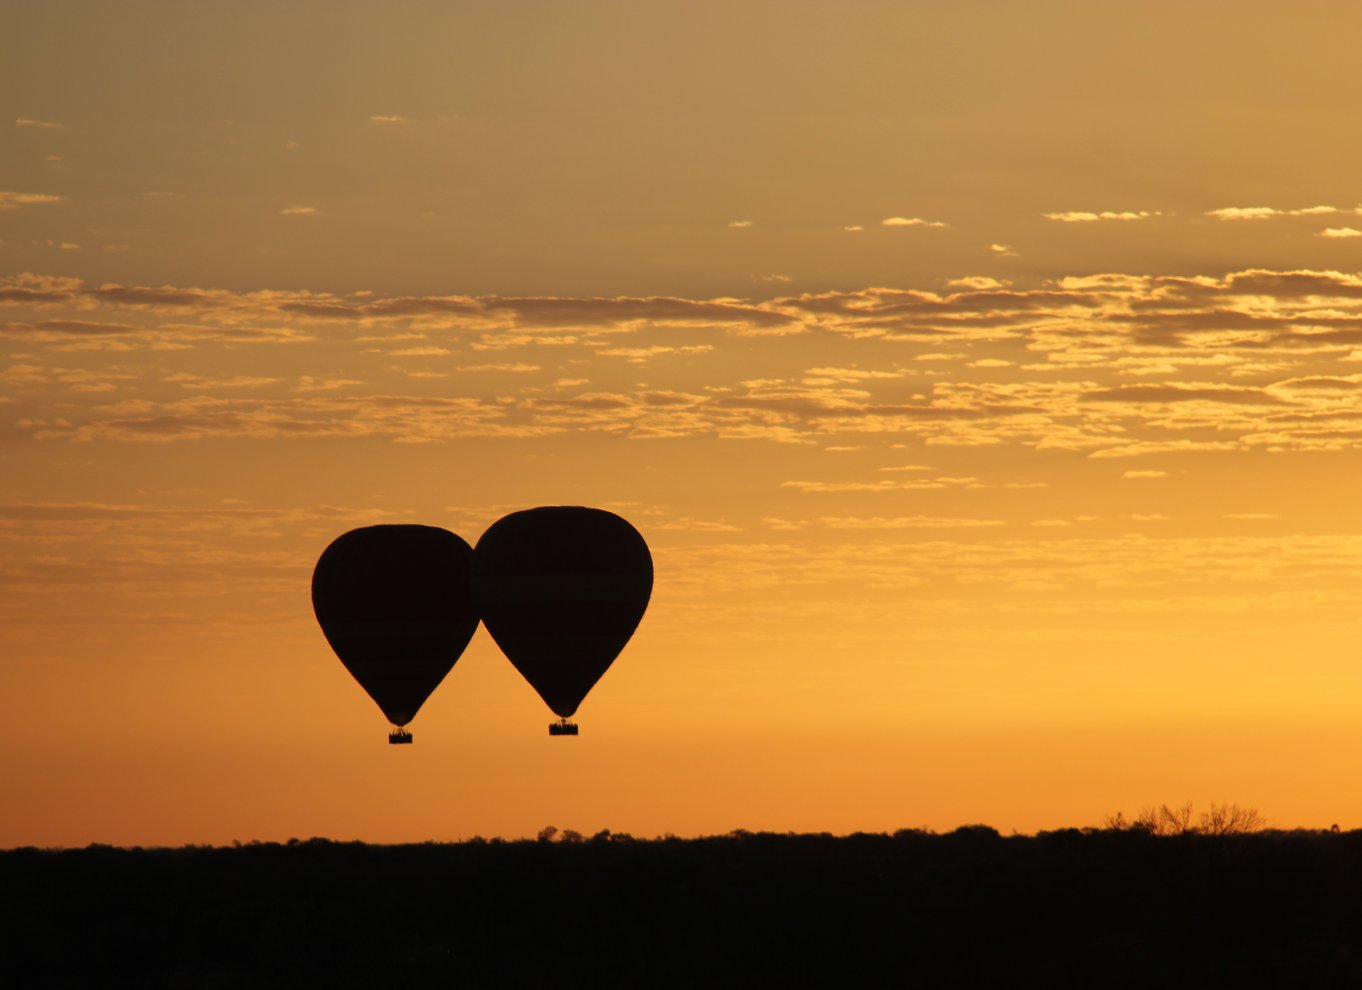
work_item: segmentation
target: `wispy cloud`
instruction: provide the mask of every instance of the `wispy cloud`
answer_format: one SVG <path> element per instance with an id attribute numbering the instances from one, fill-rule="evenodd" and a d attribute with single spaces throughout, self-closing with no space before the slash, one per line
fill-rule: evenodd
<path id="1" fill-rule="evenodd" d="M 165 376 L 162 380 L 185 389 L 198 390 L 236 390 L 259 389 L 279 382 L 280 378 L 245 375 L 210 376 L 188 373 L 177 373 Z"/>
<path id="2" fill-rule="evenodd" d="M 1343 227 L 1341 228 L 1327 228 L 1317 236 L 1334 239 L 1342 239 L 1362 237 L 1362 230 L 1349 227 Z"/>
<path id="3" fill-rule="evenodd" d="M 41 275 L 0 277 L 0 340 L 23 350 L 4 380 L 20 430 L 41 439 L 185 439 L 204 436 L 373 435 L 413 443 L 463 436 L 602 432 L 637 439 L 684 436 L 873 450 L 880 442 L 920 451 L 888 462 L 979 456 L 988 449 L 1028 448 L 1115 459 L 1227 452 L 1361 449 L 1362 276 L 1328 271 L 1250 269 L 1215 278 L 1099 273 L 1017 289 L 983 275 L 961 279 L 943 291 L 883 288 L 785 295 L 753 303 L 733 299 L 414 296 L 286 291 L 235 292 L 184 286 L 131 286 Z M 154 351 L 159 371 L 236 404 L 185 405 L 185 397 L 144 396 L 137 406 L 77 401 L 117 382 L 70 377 L 70 353 Z M 258 360 L 222 367 L 245 345 L 305 347 L 315 379 L 264 381 Z M 896 491 L 901 477 L 875 472 L 861 478 L 806 476 L 807 482 L 849 492 Z M 421 389 L 435 381 L 453 403 L 432 414 Z M 915 491 L 944 484 L 945 473 L 909 478 Z M 470 410 L 473 425 L 446 422 L 455 410 Z M 344 408 L 350 423 L 321 424 Z M 810 340 L 817 341 L 817 362 L 806 359 Z M 336 404 L 297 406 L 301 398 Z"/>
<path id="4" fill-rule="evenodd" d="M 921 226 L 938 228 L 947 226 L 944 222 L 930 221 L 917 217 L 892 216 L 882 220 L 880 225 L 888 227 L 914 227 Z"/>
<path id="5" fill-rule="evenodd" d="M 1332 206 L 1319 205 L 1310 207 L 1294 209 L 1281 209 L 1263 206 L 1247 207 L 1229 207 L 1208 211 L 1206 215 L 1221 220 L 1257 220 L 1281 217 L 1316 216 L 1346 212 Z"/>
<path id="6" fill-rule="evenodd" d="M 459 120 L 459 113 L 444 113 L 420 118 L 394 114 L 373 114 L 368 116 L 368 122 L 380 125 L 403 126 L 418 126 L 434 124 L 446 124 Z"/>
<path id="7" fill-rule="evenodd" d="M 812 518 L 794 519 L 769 518 L 763 521 L 773 529 L 798 530 L 814 529 L 855 530 L 938 529 L 970 529 L 1005 525 L 1003 520 L 916 515 L 891 517 L 879 516 L 864 517 L 848 516 L 824 516 Z"/>
<path id="8" fill-rule="evenodd" d="M 397 349 L 386 352 L 391 356 L 410 357 L 429 357 L 444 356 L 451 353 L 448 349 L 435 346 L 415 346 Z"/>
<path id="9" fill-rule="evenodd" d="M 499 372 L 523 374 L 538 372 L 542 370 L 541 366 L 520 362 L 513 362 L 509 363 L 496 363 L 462 366 L 453 370 L 475 373 L 492 372 Z"/>
<path id="10" fill-rule="evenodd" d="M 15 119 L 16 126 L 43 129 L 63 129 L 65 125 L 57 122 L 47 121 L 23 117 L 19 117 Z"/>
<path id="11" fill-rule="evenodd" d="M 598 353 L 604 356 L 621 357 L 633 363 L 641 363 L 665 355 L 695 355 L 708 353 L 714 350 L 713 344 L 697 344 L 680 346 L 653 345 L 646 347 L 615 347 L 602 349 Z"/>
<path id="12" fill-rule="evenodd" d="M 753 226 L 754 222 L 750 220 L 735 220 L 728 223 L 728 228 L 739 229 L 745 229 Z"/>
<path id="13" fill-rule="evenodd" d="M 60 203 L 64 201 L 62 196 L 50 194 L 32 193 L 24 193 L 12 191 L 0 191 L 0 211 L 17 209 L 24 206 Z"/>
<path id="14" fill-rule="evenodd" d="M 950 488 L 982 488 L 989 487 L 973 477 L 935 477 L 937 478 L 884 479 L 869 481 L 783 481 L 780 486 L 806 493 L 823 494 L 857 492 L 862 493 L 940 490 Z"/>
<path id="15" fill-rule="evenodd" d="M 1109 211 L 1095 212 L 1077 211 L 1059 212 L 1042 213 L 1043 217 L 1050 220 L 1067 223 L 1082 223 L 1108 221 L 1136 221 L 1162 215 L 1159 211 L 1125 211 L 1121 212 Z"/>
<path id="16" fill-rule="evenodd" d="M 974 290 L 1001 289 L 1007 284 L 995 278 L 987 276 L 966 276 L 946 281 L 947 286 L 951 288 Z"/>
<path id="17" fill-rule="evenodd" d="M 280 215 L 287 216 L 310 216 L 315 215 L 319 212 L 315 207 L 302 205 L 294 205 L 279 210 Z"/>

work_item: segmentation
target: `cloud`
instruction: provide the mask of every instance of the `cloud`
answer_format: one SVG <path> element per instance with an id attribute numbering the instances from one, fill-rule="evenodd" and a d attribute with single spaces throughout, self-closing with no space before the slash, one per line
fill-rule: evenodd
<path id="1" fill-rule="evenodd" d="M 728 228 L 741 229 L 745 229 L 754 226 L 753 221 L 749 220 L 735 220 L 728 223 Z"/>
<path id="2" fill-rule="evenodd" d="M 1081 223 L 1105 221 L 1130 221 L 1141 220 L 1162 215 L 1157 211 L 1133 211 L 1117 212 L 1109 211 L 1097 212 L 1072 211 L 1068 212 L 1054 212 L 1041 214 L 1044 218 L 1054 221 L 1069 223 Z"/>
<path id="3" fill-rule="evenodd" d="M 987 249 L 992 253 L 1000 256 L 1011 257 L 1015 257 L 1018 255 L 1010 246 L 998 243 L 991 243 Z"/>
<path id="4" fill-rule="evenodd" d="M 123 323 L 110 323 L 82 320 L 43 320 L 35 324 L 7 324 L 0 328 L 0 333 L 7 335 L 22 336 L 31 339 L 53 339 L 50 335 L 62 336 L 67 335 L 86 336 L 93 335 L 124 335 L 140 333 L 143 328 L 135 325 Z"/>
<path id="5" fill-rule="evenodd" d="M 1334 271 L 1249 269 L 1220 276 L 1089 274 L 1014 289 L 975 275 L 944 291 L 884 287 L 787 295 L 755 302 L 728 298 L 428 296 L 102 284 L 34 273 L 0 277 L 0 339 L 9 347 L 7 421 L 24 435 L 51 440 L 195 439 L 210 436 L 380 436 L 404 442 L 437 442 L 468 434 L 533 436 L 595 432 L 633 439 L 704 437 L 825 447 L 906 448 L 967 463 L 1003 448 L 1063 451 L 1098 459 L 1182 452 L 1332 450 L 1362 448 L 1361 378 L 1354 374 L 1362 347 L 1362 275 Z M 156 352 L 147 388 L 109 376 L 71 377 L 80 352 L 100 352 L 105 367 L 134 349 Z M 304 348 L 288 372 L 245 356 L 244 344 Z M 801 480 L 875 492 L 894 477 L 825 478 L 812 473 Z M 230 406 L 183 406 L 186 387 L 232 401 Z M 96 399 L 113 387 L 151 403 L 136 409 Z M 458 412 L 426 413 L 424 389 L 438 389 Z M 305 399 L 340 403 L 331 407 L 289 405 Z M 467 416 L 459 426 L 436 423 L 440 416 Z"/>
<path id="6" fill-rule="evenodd" d="M 266 291 L 235 293 L 219 290 L 168 286 L 126 286 L 111 282 L 90 288 L 77 280 L 63 280 L 58 290 L 51 280 L 41 287 L 42 298 L 75 302 L 82 297 L 103 303 L 167 311 L 195 310 L 212 314 L 214 319 L 235 322 L 268 319 L 291 322 L 340 321 L 364 325 L 416 325 L 428 330 L 457 328 L 489 335 L 482 340 L 488 344 L 516 329 L 524 332 L 516 345 L 549 340 L 539 330 L 589 328 L 592 333 L 633 333 L 648 327 L 717 328 L 740 335 L 799 333 L 806 330 L 797 316 L 771 304 L 753 304 L 731 299 L 696 300 L 666 297 L 616 297 L 612 298 L 412 296 L 373 297 L 368 294 L 341 295 L 325 293 Z M 38 301 L 36 283 L 46 277 L 0 278 L 0 303 L 6 299 Z"/>
<path id="7" fill-rule="evenodd" d="M 463 366 L 453 369 L 458 371 L 475 373 L 490 372 L 499 372 L 523 374 L 537 372 L 543 370 L 540 366 L 521 362 L 517 363 L 484 364 Z"/>
<path id="8" fill-rule="evenodd" d="M 669 297 L 570 298 L 559 297 L 487 297 L 477 303 L 483 311 L 512 318 L 519 327 L 593 327 L 600 331 L 632 331 L 645 325 L 704 326 L 723 325 L 735 332 L 752 334 L 798 332 L 803 330 L 794 316 L 775 306 L 750 304 L 733 300 L 691 300 Z"/>
<path id="9" fill-rule="evenodd" d="M 29 118 L 19 117 L 15 119 L 16 126 L 43 129 L 62 129 L 65 125 L 60 123 Z"/>
<path id="10" fill-rule="evenodd" d="M 932 478 L 885 479 L 869 481 L 783 481 L 780 486 L 808 493 L 825 493 L 919 491 L 942 490 L 950 488 L 983 488 L 990 487 L 974 477 L 939 476 Z M 915 465 L 901 469 L 888 469 L 907 471 Z"/>
<path id="11" fill-rule="evenodd" d="M 334 378 L 324 378 L 305 375 L 300 377 L 294 387 L 296 392 L 317 392 L 334 391 L 356 385 L 362 385 L 363 381 L 356 379 Z"/>
<path id="12" fill-rule="evenodd" d="M 845 225 L 842 229 L 849 232 L 856 232 L 863 231 L 864 227 L 861 225 Z"/>
<path id="13" fill-rule="evenodd" d="M 345 396 L 321 396 L 233 398 L 206 396 L 160 402 L 141 401 L 113 404 L 93 410 L 95 414 L 79 424 L 56 421 L 33 421 L 30 426 L 36 439 L 94 440 L 163 443 L 229 438 L 250 439 L 378 437 L 414 444 L 477 436 L 530 436 L 561 431 L 552 425 L 517 425 L 510 420 L 510 411 L 498 405 L 471 398 L 383 395 L 367 396 L 361 403 Z"/>
<path id="14" fill-rule="evenodd" d="M 877 379 L 900 379 L 907 373 L 902 370 L 865 369 L 854 367 L 826 367 L 807 368 L 804 380 L 804 384 L 826 384 L 838 381 L 856 382 Z"/>
<path id="15" fill-rule="evenodd" d="M 1264 219 L 1276 216 L 1283 215 L 1281 211 L 1268 207 L 1231 207 L 1208 211 L 1206 215 L 1223 220 L 1249 220 Z"/>
<path id="16" fill-rule="evenodd" d="M 1168 383 L 1161 385 L 1123 385 L 1112 388 L 1095 390 L 1082 396 L 1087 401 L 1134 402 L 1147 402 L 1162 403 L 1204 401 L 1249 404 L 1280 404 L 1286 401 L 1262 389 L 1238 388 L 1215 384 L 1194 384 Z"/>
<path id="17" fill-rule="evenodd" d="M 302 205 L 293 205 L 280 210 L 279 214 L 285 216 L 310 216 L 315 215 L 319 212 L 315 207 Z"/>
<path id="18" fill-rule="evenodd" d="M 598 353 L 604 356 L 621 357 L 633 363 L 641 363 L 663 355 L 691 355 L 707 353 L 714 350 L 713 345 L 705 344 L 678 346 L 654 345 L 646 347 L 617 347 L 601 349 Z"/>
<path id="19" fill-rule="evenodd" d="M 1327 215 L 1344 212 L 1332 206 L 1321 205 L 1303 208 L 1283 210 L 1271 207 L 1230 207 L 1207 211 L 1205 215 L 1221 220 L 1256 220 L 1285 217 Z"/>
<path id="20" fill-rule="evenodd" d="M 1319 237 L 1340 239 L 1349 238 L 1362 237 L 1362 230 L 1349 227 L 1344 227 L 1340 228 L 1327 228 L 1323 231 L 1319 233 Z"/>
<path id="21" fill-rule="evenodd" d="M 1265 295 L 1291 300 L 1309 296 L 1319 299 L 1362 299 L 1362 276 L 1334 271 L 1311 271 L 1307 270 L 1275 271 L 1259 269 L 1251 269 L 1230 274 L 1221 282 L 1200 286 L 1203 291 L 1214 292 L 1219 286 L 1230 296 Z"/>
<path id="22" fill-rule="evenodd" d="M 448 349 L 434 346 L 414 346 L 410 347 L 397 349 L 385 352 L 390 356 L 421 357 L 443 356 L 451 353 Z"/>
<path id="23" fill-rule="evenodd" d="M 946 223 L 940 222 L 928 221 L 918 217 L 907 218 L 900 216 L 892 216 L 881 221 L 881 226 L 892 227 L 911 227 L 915 226 L 936 227 L 945 227 Z"/>
<path id="24" fill-rule="evenodd" d="M 968 276 L 949 280 L 945 283 L 951 288 L 974 290 L 983 290 L 1004 288 L 1006 283 L 995 278 L 986 276 Z"/>
<path id="25" fill-rule="evenodd" d="M 1169 441 L 1140 441 L 1119 446 L 1100 449 L 1089 454 L 1090 458 L 1122 458 L 1142 456 L 1153 454 L 1229 451 L 1237 449 L 1238 445 L 1228 441 L 1210 441 L 1173 440 Z"/>
<path id="26" fill-rule="evenodd" d="M 769 528 L 789 530 L 824 529 L 837 530 L 963 529 L 1003 526 L 1004 520 L 990 519 L 939 517 L 920 515 L 890 517 L 822 516 L 809 519 L 784 519 L 773 517 L 763 520 Z"/>
<path id="27" fill-rule="evenodd" d="M 26 272 L 11 276 L 0 276 L 0 304 L 23 305 L 69 302 L 73 300 L 83 284 L 81 280 L 63 276 L 53 276 Z"/>
<path id="28" fill-rule="evenodd" d="M 244 375 L 208 376 L 186 373 L 178 373 L 166 376 L 162 379 L 185 389 L 210 390 L 236 390 L 261 389 L 279 382 L 280 378 Z"/>
<path id="29" fill-rule="evenodd" d="M 672 518 L 662 523 L 654 522 L 647 527 L 651 531 L 711 533 L 735 533 L 742 532 L 742 527 L 715 520 L 699 520 L 684 516 Z"/>
<path id="30" fill-rule="evenodd" d="M 12 191 L 0 191 L 0 211 L 14 210 L 24 206 L 62 203 L 64 198 L 58 195 L 34 193 L 23 193 Z"/>
<path id="31" fill-rule="evenodd" d="M 369 115 L 367 119 L 369 122 L 381 125 L 398 126 L 421 126 L 431 124 L 447 124 L 458 120 L 460 115 L 456 113 L 444 113 L 425 118 L 413 118 L 401 115 L 389 115 L 379 114 Z"/>
<path id="32" fill-rule="evenodd" d="M 1124 479 L 1150 479 L 1167 477 L 1167 472 L 1160 470 L 1127 470 L 1120 476 Z"/>

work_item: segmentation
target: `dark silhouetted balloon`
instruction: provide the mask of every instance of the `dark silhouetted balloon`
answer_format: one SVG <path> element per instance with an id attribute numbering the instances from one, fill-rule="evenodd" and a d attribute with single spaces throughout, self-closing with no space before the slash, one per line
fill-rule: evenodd
<path id="1" fill-rule="evenodd" d="M 351 530 L 331 542 L 318 561 L 311 581 L 314 610 L 326 638 L 344 665 L 396 726 L 405 726 L 457 661 L 477 628 L 478 616 L 470 586 L 472 549 L 460 536 L 441 528 L 413 525 L 380 525 Z M 391 741 L 410 741 L 409 736 Z"/>
<path id="2" fill-rule="evenodd" d="M 517 512 L 500 519 L 479 539 L 474 555 L 474 590 L 485 627 L 508 658 L 555 713 L 565 719 L 574 714 L 584 697 L 624 648 L 644 614 L 653 584 L 652 560 L 644 538 L 624 519 L 601 509 L 556 505 Z"/>

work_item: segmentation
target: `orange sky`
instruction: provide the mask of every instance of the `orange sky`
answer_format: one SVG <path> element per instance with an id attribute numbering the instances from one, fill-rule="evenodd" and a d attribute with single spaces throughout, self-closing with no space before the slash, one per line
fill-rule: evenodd
<path id="1" fill-rule="evenodd" d="M 322 4 L 129 4 L 11 4 L 0 45 L 0 815 L 0 845 L 169 844 L 315 836 L 385 841 L 532 834 L 544 826 L 655 835 L 750 829 L 853 831 L 989 823 L 1006 831 L 1080 825 L 1163 801 L 1255 805 L 1278 827 L 1362 823 L 1352 775 L 1362 755 L 1362 526 L 1354 489 L 1362 468 L 1362 213 L 1352 48 L 1362 16 L 1332 4 L 1148 4 L 1133 12 L 1062 3 Z M 415 746 L 389 749 L 384 718 L 331 654 L 312 617 L 307 588 L 315 557 L 341 531 L 382 521 L 445 525 L 472 542 L 506 511 L 559 502 L 607 507 L 631 520 L 654 548 L 655 597 L 633 642 L 580 709 L 581 738 L 549 740 L 549 713 L 482 631 L 412 725 Z"/>

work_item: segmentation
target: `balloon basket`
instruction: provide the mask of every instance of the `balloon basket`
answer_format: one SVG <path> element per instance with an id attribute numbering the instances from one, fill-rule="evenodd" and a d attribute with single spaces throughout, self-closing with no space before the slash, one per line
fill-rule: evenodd
<path id="1" fill-rule="evenodd" d="M 411 744 L 413 740 L 412 733 L 400 728 L 389 733 L 388 738 L 389 745 L 398 745 Z"/>
<path id="2" fill-rule="evenodd" d="M 565 719 L 549 724 L 549 736 L 577 736 L 579 733 L 578 725 Z"/>

